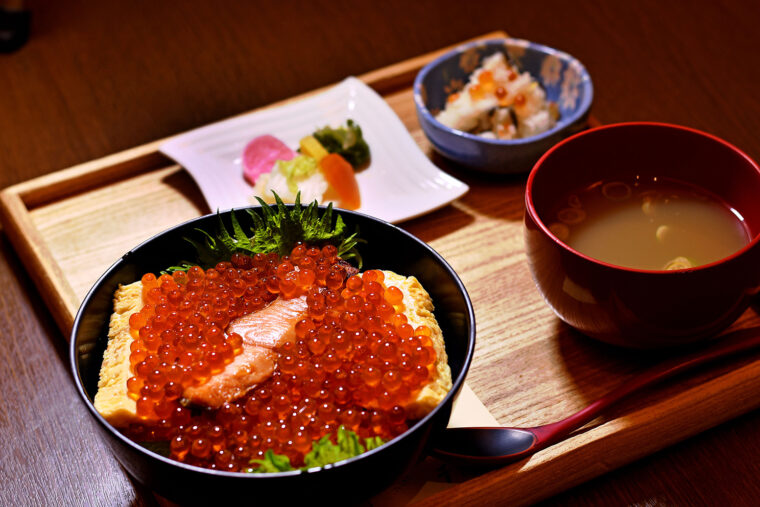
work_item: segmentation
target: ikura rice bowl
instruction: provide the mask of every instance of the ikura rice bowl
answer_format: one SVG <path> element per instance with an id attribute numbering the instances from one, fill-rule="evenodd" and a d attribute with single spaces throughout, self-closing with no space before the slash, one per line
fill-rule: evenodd
<path id="1" fill-rule="evenodd" d="M 347 458 L 380 445 L 407 430 L 414 421 L 431 412 L 453 386 L 442 335 L 433 313 L 432 299 L 415 278 L 375 269 L 361 273 L 339 257 L 335 245 L 320 247 L 299 243 L 285 257 L 275 253 L 247 255 L 238 253 L 206 270 L 197 266 L 158 276 L 148 272 L 138 281 L 117 289 L 95 406 L 104 418 L 133 440 L 183 463 L 224 471 L 273 472 L 317 466 Z"/>

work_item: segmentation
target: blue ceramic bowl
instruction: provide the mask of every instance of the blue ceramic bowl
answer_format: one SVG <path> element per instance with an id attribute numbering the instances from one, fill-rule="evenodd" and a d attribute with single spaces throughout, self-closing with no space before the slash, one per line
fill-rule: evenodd
<path id="1" fill-rule="evenodd" d="M 461 46 L 426 65 L 417 75 L 414 85 L 414 99 L 420 124 L 435 150 L 443 156 L 465 166 L 479 170 L 496 173 L 516 173 L 527 172 L 542 154 L 562 139 L 581 130 L 586 123 L 593 97 L 593 88 L 590 76 L 581 62 L 566 53 L 545 46 L 524 40 L 508 38 L 473 42 Z M 489 139 L 448 127 L 437 121 L 434 115 L 444 108 L 448 95 L 460 89 L 468 82 L 469 76 L 481 64 L 481 60 L 505 48 L 523 70 L 529 72 L 543 87 L 549 101 L 557 103 L 561 116 L 553 128 L 541 134 L 527 138 L 508 140 Z"/>

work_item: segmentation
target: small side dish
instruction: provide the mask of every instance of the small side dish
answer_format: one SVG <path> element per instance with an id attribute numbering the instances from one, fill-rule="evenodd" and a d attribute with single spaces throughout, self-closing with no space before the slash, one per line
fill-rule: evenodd
<path id="1" fill-rule="evenodd" d="M 444 206 L 467 192 L 468 186 L 439 169 L 422 151 L 394 111 L 381 96 L 361 80 L 350 76 L 334 86 L 297 100 L 247 113 L 175 136 L 160 146 L 160 151 L 184 167 L 194 179 L 211 211 L 246 207 L 255 203 L 250 181 L 244 178 L 245 148 L 256 137 L 270 135 L 285 143 L 288 153 L 294 153 L 313 127 L 346 125 L 348 118 L 361 127 L 362 135 L 371 151 L 371 162 L 364 167 L 351 159 L 348 153 L 340 154 L 351 164 L 356 163 L 361 169 L 355 175 L 359 187 L 361 204 L 356 211 L 394 224 L 419 216 Z M 276 160 L 262 161 L 263 170 L 259 169 L 254 176 L 270 170 Z M 342 139 L 323 140 L 314 135 L 329 152 L 329 144 Z M 350 139 L 350 130 L 346 129 L 346 140 Z M 302 192 L 302 202 L 309 202 Z"/>
<path id="2" fill-rule="evenodd" d="M 101 415 L 129 438 L 175 460 L 217 470 L 259 473 L 318 467 L 355 456 L 396 437 L 436 407 L 453 386 L 441 329 L 435 319 L 431 297 L 414 277 L 376 269 L 361 272 L 357 233 L 349 234 L 340 216 L 334 218 L 330 205 L 320 217 L 316 202 L 301 208 L 297 193 L 295 207 L 288 209 L 277 197 L 277 208 L 262 205 L 263 218 L 251 210 L 254 223 L 252 234 L 245 233 L 232 212 L 232 232 L 220 222 L 217 232 L 199 231 L 203 240 L 191 240 L 198 252 L 198 263 L 181 262 L 158 276 L 146 272 L 139 281 L 118 287 L 94 406 Z"/>
<path id="3" fill-rule="evenodd" d="M 559 117 L 559 110 L 556 103 L 547 101 L 544 89 L 528 72 L 522 72 L 514 66 L 509 64 L 503 52 L 497 52 L 484 58 L 480 67 L 473 71 L 463 89 L 448 95 L 445 108 L 435 117 L 440 123 L 455 129 L 476 134 L 489 139 L 511 139 L 531 137 L 553 128 Z"/>
<path id="4" fill-rule="evenodd" d="M 526 40 L 499 38 L 464 44 L 425 65 L 415 77 L 413 93 L 419 123 L 435 151 L 453 162 L 475 170 L 496 173 L 519 173 L 528 171 L 543 154 L 560 140 L 582 129 L 588 117 L 593 97 L 593 88 L 590 76 L 579 60 L 564 52 Z"/>
<path id="5" fill-rule="evenodd" d="M 544 300 L 561 319 L 584 334 L 612 344 L 638 348 L 670 348 L 715 337 L 746 310 L 760 286 L 760 208 L 756 196 L 760 194 L 760 166 L 734 146 L 714 136 L 682 126 L 647 122 L 636 122 L 597 127 L 578 134 L 552 147 L 532 169 L 526 184 L 525 247 L 531 273 Z"/>
<path id="6" fill-rule="evenodd" d="M 246 180 L 254 186 L 254 195 L 271 204 L 275 202 L 275 193 L 286 203 L 294 203 L 299 192 L 305 202 L 315 200 L 319 203 L 335 202 L 341 208 L 355 210 L 362 204 L 355 171 L 368 164 L 370 157 L 370 151 L 359 125 L 349 118 L 344 126 L 333 128 L 326 126 L 301 139 L 297 151 L 293 151 L 283 142 L 271 135 L 258 136 L 246 145 L 243 155 L 243 169 Z"/>

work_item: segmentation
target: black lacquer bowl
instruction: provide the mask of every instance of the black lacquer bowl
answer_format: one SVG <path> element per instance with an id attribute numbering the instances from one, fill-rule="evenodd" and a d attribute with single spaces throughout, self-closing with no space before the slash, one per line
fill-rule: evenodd
<path id="1" fill-rule="evenodd" d="M 453 389 L 437 407 L 403 434 L 382 446 L 357 457 L 316 470 L 263 474 L 220 472 L 182 464 L 150 451 L 125 437 L 106 421 L 94 408 L 93 401 L 106 342 L 113 295 L 119 284 L 127 284 L 137 280 L 146 272 L 157 273 L 182 259 L 193 258 L 194 250 L 182 237 L 193 237 L 195 228 L 215 231 L 218 217 L 209 215 L 189 221 L 159 234 L 126 253 L 98 280 L 85 298 L 76 317 L 71 337 L 70 358 L 74 379 L 85 405 L 96 421 L 98 430 L 124 468 L 138 481 L 169 500 L 183 504 L 221 504 L 228 501 L 262 504 L 273 501 L 291 503 L 323 500 L 332 504 L 344 504 L 358 501 L 380 492 L 424 456 L 432 440 L 447 424 L 454 399 L 461 387 L 470 364 L 475 344 L 475 325 L 472 304 L 459 277 L 441 256 L 423 242 L 401 229 L 375 218 L 353 212 L 336 210 L 352 231 L 357 225 L 367 244 L 360 245 L 365 269 L 388 269 L 407 276 L 415 275 L 431 295 L 435 305 L 435 315 L 443 331 L 453 380 Z M 246 230 L 252 224 L 247 212 L 236 210 L 236 216 Z M 228 211 L 220 213 L 226 225 L 230 225 Z"/>

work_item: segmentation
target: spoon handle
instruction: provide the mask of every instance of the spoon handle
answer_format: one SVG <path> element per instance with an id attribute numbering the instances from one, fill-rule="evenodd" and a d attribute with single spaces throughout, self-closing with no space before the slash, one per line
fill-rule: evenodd
<path id="1" fill-rule="evenodd" d="M 698 366 L 741 352 L 760 346 L 760 328 L 755 327 L 732 332 L 719 338 L 717 343 L 682 357 L 675 357 L 631 378 L 610 392 L 576 413 L 558 422 L 532 428 L 531 431 L 537 436 L 539 448 L 543 448 L 563 439 L 576 429 L 581 427 L 598 416 L 606 409 L 635 392 L 678 374 L 692 369 Z"/>

